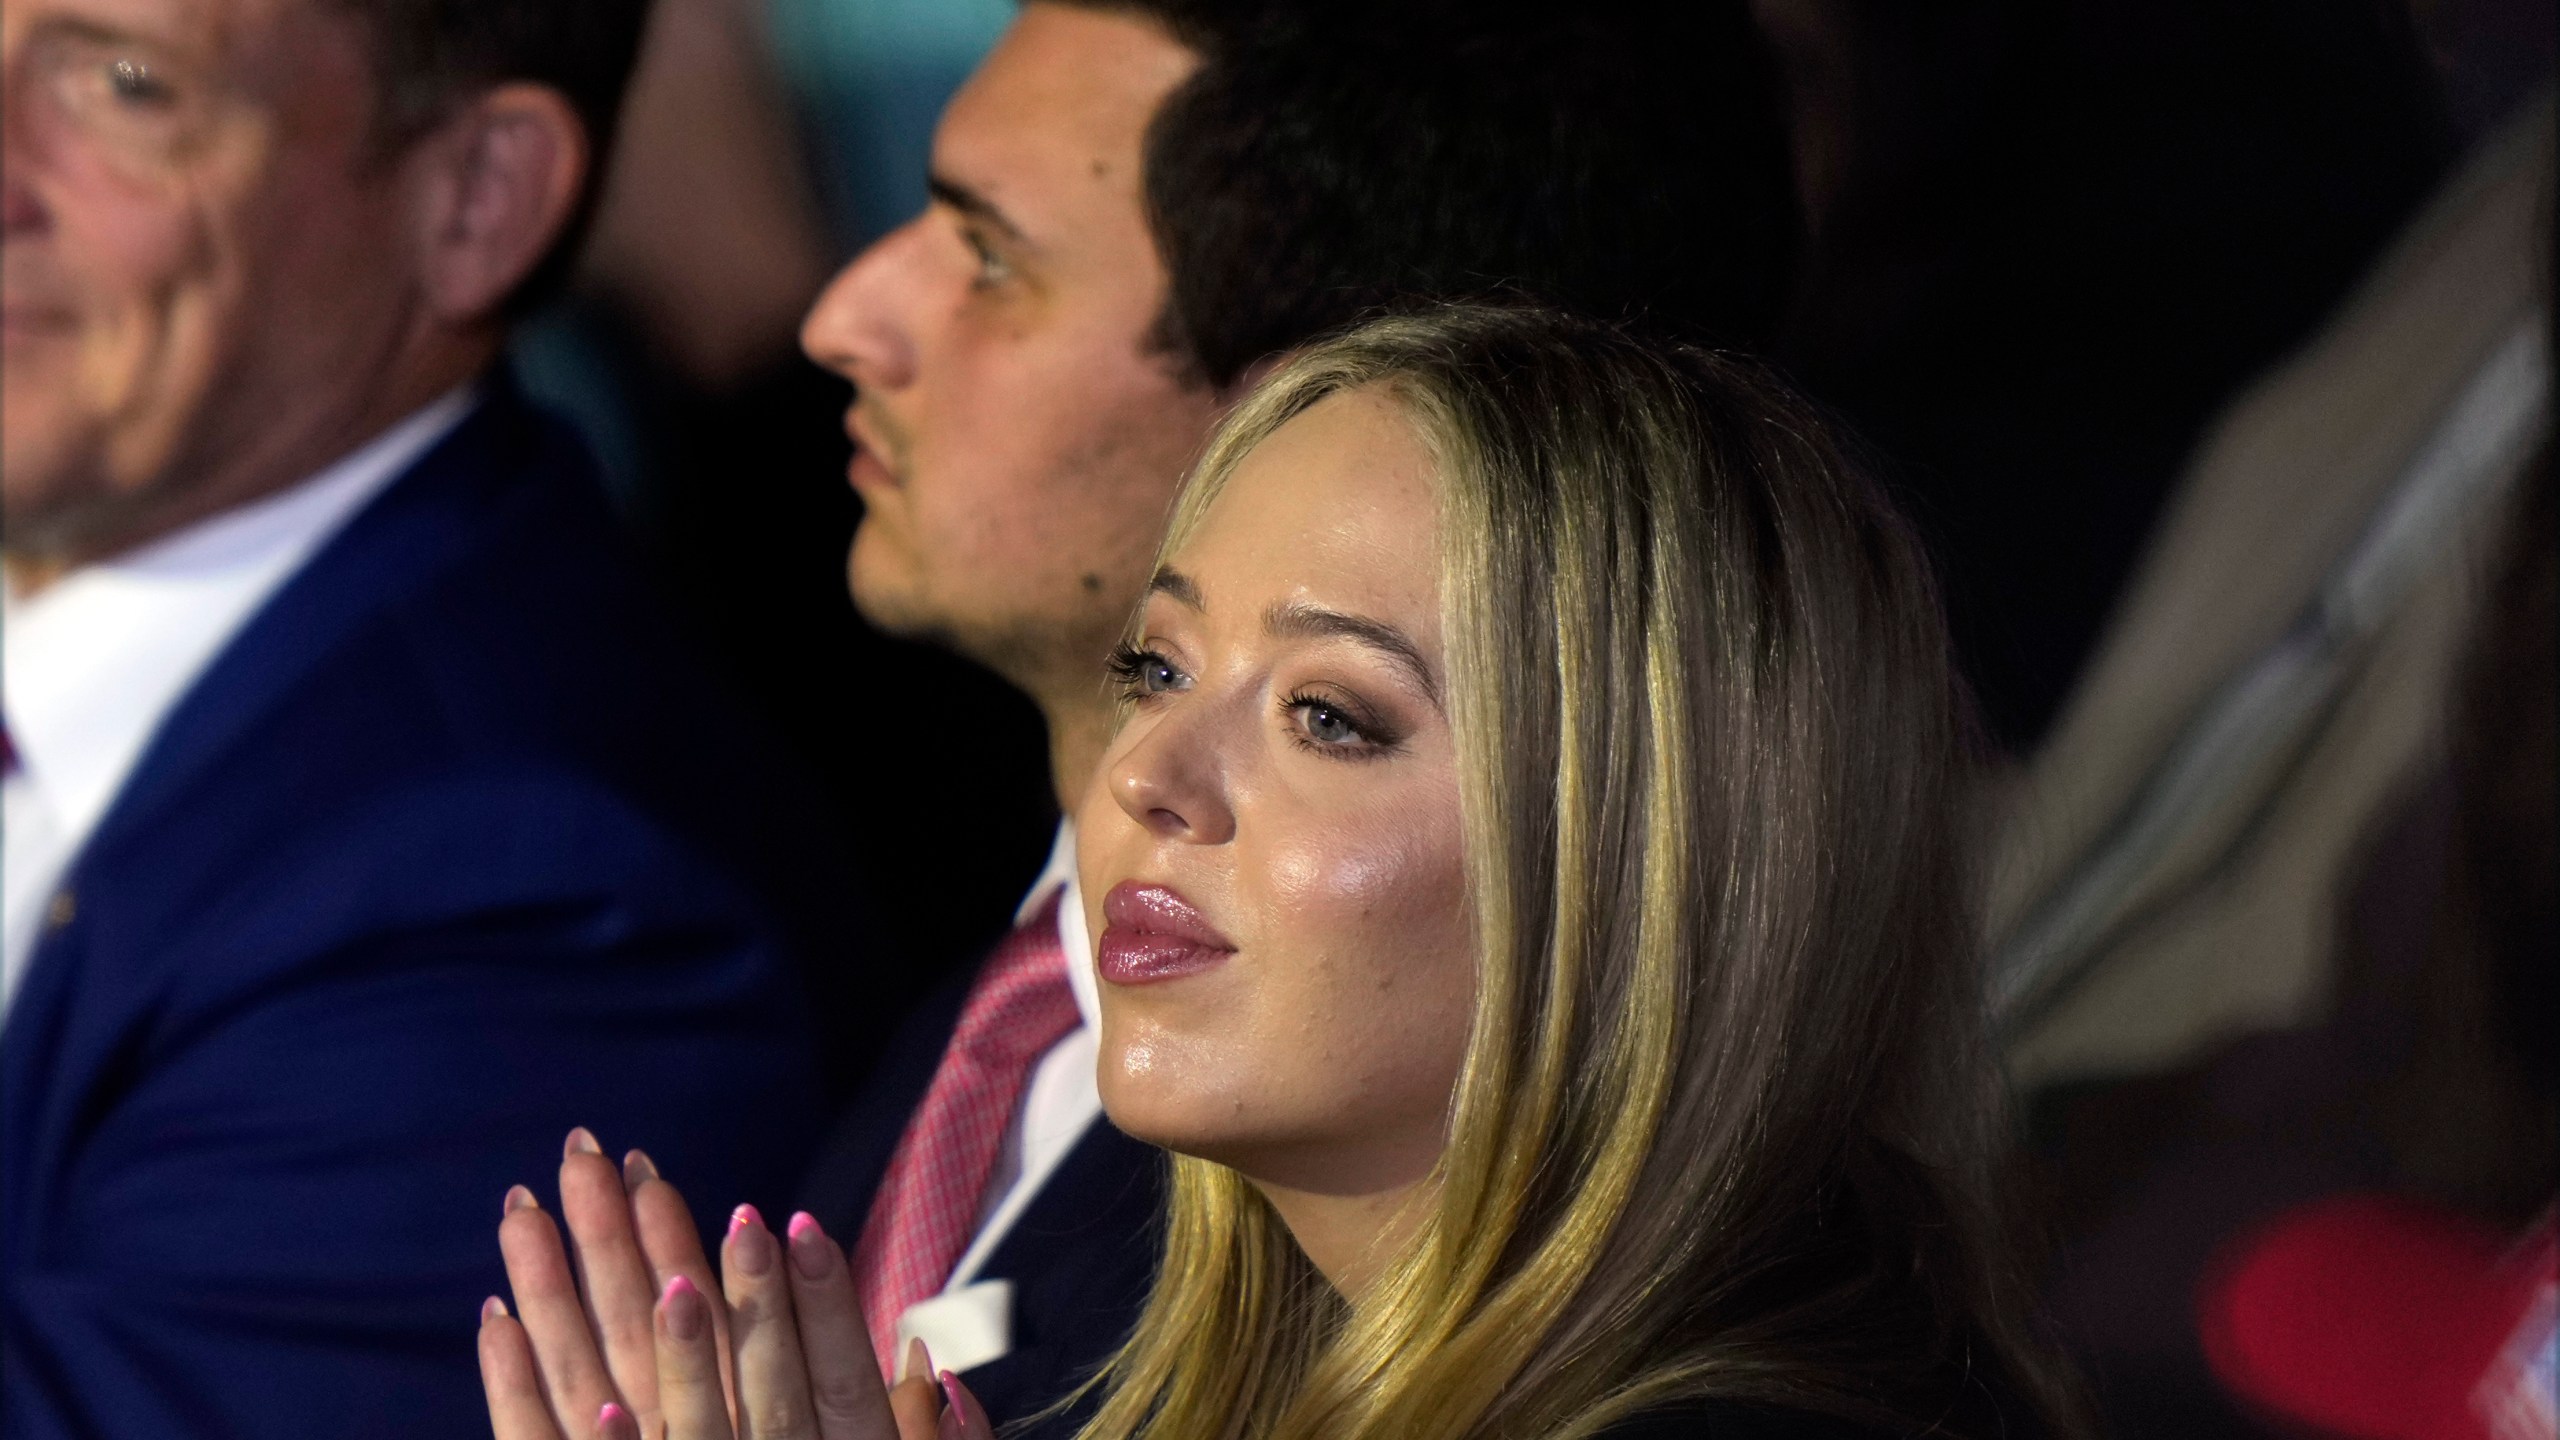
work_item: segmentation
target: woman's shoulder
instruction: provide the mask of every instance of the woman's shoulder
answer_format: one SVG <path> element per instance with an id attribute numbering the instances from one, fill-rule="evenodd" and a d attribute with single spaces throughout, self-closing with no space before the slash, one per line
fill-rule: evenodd
<path id="1" fill-rule="evenodd" d="M 1624 1420 L 1602 1432 L 1598 1440 L 1892 1440 L 1892 1433 L 1819 1413 L 1700 1399 L 1670 1403 Z"/>

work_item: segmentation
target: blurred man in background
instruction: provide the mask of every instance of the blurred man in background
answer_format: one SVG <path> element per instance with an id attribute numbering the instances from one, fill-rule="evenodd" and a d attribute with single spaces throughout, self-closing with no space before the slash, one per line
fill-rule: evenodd
<path id="1" fill-rule="evenodd" d="M 469 1361 L 472 1313 L 494 1282 L 485 1227 L 507 1180 L 538 1164 L 573 1118 L 634 1132 L 723 1190 L 769 1195 L 804 1153 L 818 1098 L 795 963 L 852 961 L 837 872 L 753 742 L 683 662 L 618 554 L 583 450 L 490 371 L 513 314 L 552 282 L 579 227 L 642 27 L 643 5 L 401 0 L 7 0 L 0 10 L 5 96 L 5 391 L 5 893 L 0 893 L 0 1325 L 0 1425 L 10 1436 L 471 1434 L 483 1425 Z"/>
<path id="2" fill-rule="evenodd" d="M 1378 307 L 1515 290 L 1708 340 L 1751 344 L 1775 323 L 1795 234 L 1775 89 L 1740 4 L 1596 4 L 1182 0 L 1033 0 L 945 112 L 935 140 L 931 205 L 840 272 L 803 329 L 810 355 L 855 383 L 853 484 L 866 508 L 849 560 L 852 594 L 875 625 L 960 651 L 1032 697 L 1046 722 L 1051 780 L 1063 805 L 1085 787 L 1114 722 L 1103 663 L 1140 594 L 1171 494 L 1213 424 L 1276 356 Z M 1104 1122 L 1094 1084 L 1092 971 L 1064 827 L 1048 865 L 988 961 L 926 1001 L 841 1125 L 808 1188 L 809 1209 L 847 1243 L 883 1363 L 917 1336 L 1003 1420 L 1027 1417 L 1073 1390 L 1125 1335 L 1152 1273 L 1162 1158 Z M 560 1183 L 588 1254 L 654 1232 L 668 1193 L 648 1172 L 572 1155 Z M 655 1384 L 645 1347 L 603 1352 L 574 1324 L 531 1326 L 545 1374 L 612 1376 L 552 1386 L 562 1426 L 584 1425 L 614 1390 L 646 1407 Z M 525 1315 L 578 1313 L 548 1219 L 525 1211 L 506 1225 L 511 1271 Z M 875 675 L 877 724 L 842 741 L 872 766 L 908 765 L 901 675 Z M 631 1180 L 638 1222 L 582 1222 Z M 673 1273 L 675 1254 L 624 1257 L 627 1273 Z M 979 863 L 966 849 L 934 857 L 948 871 Z M 912 901 L 936 914 L 939 886 Z"/>
<path id="3" fill-rule="evenodd" d="M 856 614 L 842 574 L 860 503 L 847 484 L 842 381 L 809 363 L 796 342 L 800 321 L 831 272 L 924 205 L 927 153 L 938 112 L 1017 11 L 1011 0 L 662 0 L 652 10 L 590 234 L 571 286 L 516 327 L 509 362 L 528 393 L 573 421 L 596 451 L 617 511 L 704 658 L 785 744 L 858 871 L 882 893 L 935 892 L 933 913 L 873 912 L 871 934 L 922 982 L 975 962 L 1008 926 L 1022 888 L 1045 860 L 1053 821 L 1037 710 L 988 672 L 947 651 L 885 635 Z M 881 675 L 899 676 L 910 764 L 884 768 L 843 742 L 873 720 Z M 866 991 L 861 1003 L 892 1009 L 915 996 Z M 963 848 L 975 858 L 960 874 L 938 858 Z"/>

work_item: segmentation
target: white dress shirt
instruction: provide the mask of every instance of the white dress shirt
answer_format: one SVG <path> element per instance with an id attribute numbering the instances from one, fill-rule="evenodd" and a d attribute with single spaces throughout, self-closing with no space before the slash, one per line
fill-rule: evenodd
<path id="1" fill-rule="evenodd" d="M 14 998 L 64 874 L 112 805 L 167 715 L 244 626 L 338 529 L 468 414 L 474 396 L 467 386 L 440 398 L 310 479 L 110 559 L 76 569 L 22 601 L 0 584 L 0 706 L 18 762 L 0 783 L 0 1017 Z"/>

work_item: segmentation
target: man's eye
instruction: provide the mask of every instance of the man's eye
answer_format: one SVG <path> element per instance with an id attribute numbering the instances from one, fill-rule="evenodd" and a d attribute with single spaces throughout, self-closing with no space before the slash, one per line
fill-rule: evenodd
<path id="1" fill-rule="evenodd" d="M 1010 277 L 1012 272 L 1009 264 L 987 241 L 973 230 L 964 230 L 963 235 L 975 259 L 978 272 L 973 282 L 981 287 L 996 284 Z"/>
<path id="2" fill-rule="evenodd" d="M 107 65 L 107 80 L 110 91 L 120 100 L 143 105 L 165 105 L 173 99 L 171 88 L 153 68 L 142 62 L 128 58 L 118 58 Z"/>

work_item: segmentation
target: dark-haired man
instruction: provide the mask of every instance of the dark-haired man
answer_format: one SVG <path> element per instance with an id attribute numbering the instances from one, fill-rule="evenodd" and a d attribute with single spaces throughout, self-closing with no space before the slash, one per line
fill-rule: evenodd
<path id="1" fill-rule="evenodd" d="M 505 1183 L 545 1162 L 572 1117 L 637 1133 L 728 1190 L 770 1194 L 807 1143 L 816 1083 L 792 965 L 846 943 L 827 874 L 746 735 L 681 663 L 617 553 L 581 451 L 491 372 L 510 312 L 561 263 L 631 62 L 644 6 L 460 0 L 5 0 L 0 479 L 5 479 L 5 885 L 0 914 L 0 1430 L 12 1437 L 469 1435 L 484 1425 L 470 1363 L 472 1316 L 497 1279 L 486 1237 Z"/>
<path id="2" fill-rule="evenodd" d="M 1776 311 L 1794 233 L 1783 138 L 1740 4 L 1274 0 L 1032 0 L 945 113 L 934 144 L 932 204 L 839 273 L 803 327 L 809 354 L 855 383 L 853 482 L 867 506 L 849 561 L 852 592 L 874 624 L 955 647 L 1031 694 L 1047 718 L 1056 793 L 1071 808 L 1101 756 L 1112 720 L 1102 663 L 1139 594 L 1172 490 L 1215 422 L 1269 360 L 1379 306 L 1515 290 L 1730 343 L 1756 340 Z M 1103 1122 L 1094 1083 L 1093 982 L 1066 835 L 987 966 L 921 1008 L 812 1177 L 810 1209 L 848 1244 L 881 1358 L 922 1337 L 939 1365 L 959 1369 L 999 1421 L 1027 1416 L 1074 1389 L 1124 1336 L 1150 1275 L 1162 1158 Z M 575 1317 L 548 1221 L 529 1212 L 507 1222 L 523 1308 Z M 582 1323 L 533 1324 L 535 1354 L 588 1356 L 575 1367 L 644 1397 L 655 1390 L 643 1349 L 595 1358 Z M 563 1193 L 620 1197 L 620 1183 L 600 1158 L 571 1157 Z M 554 1412 L 577 1425 L 610 1390 L 555 1384 Z M 640 1231 L 665 1196 L 639 1175 Z M 670 1252 L 622 1261 L 635 1274 L 674 1268 Z M 628 1225 L 584 1238 L 630 1248 Z"/>

